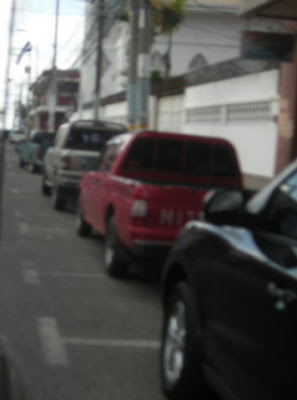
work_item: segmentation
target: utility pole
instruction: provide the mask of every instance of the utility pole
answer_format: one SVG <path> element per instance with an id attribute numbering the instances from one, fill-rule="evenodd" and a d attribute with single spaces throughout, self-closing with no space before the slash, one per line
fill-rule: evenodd
<path id="1" fill-rule="evenodd" d="M 97 23 L 98 31 L 97 48 L 96 71 L 96 75 L 95 88 L 93 105 L 94 119 L 98 120 L 100 116 L 100 107 L 101 85 L 102 63 L 102 57 L 103 53 L 102 49 L 103 43 L 104 28 L 105 8 L 104 0 L 98 0 L 98 8 Z"/>
<path id="2" fill-rule="evenodd" d="M 141 4 L 139 19 L 139 47 L 137 59 L 138 69 L 138 86 L 139 122 L 140 129 L 147 129 L 149 125 L 149 99 L 151 88 L 150 63 L 151 65 L 150 52 L 152 37 L 151 5 L 150 0 L 140 0 Z"/>
<path id="3" fill-rule="evenodd" d="M 9 30 L 8 50 L 7 59 L 6 71 L 5 82 L 5 92 L 4 96 L 3 113 L 3 122 L 2 120 L 3 129 L 6 129 L 7 116 L 7 112 L 9 96 L 10 76 L 10 68 L 11 64 L 12 48 L 13 36 L 15 20 L 16 4 L 16 0 L 11 0 L 11 12 Z"/>
<path id="4" fill-rule="evenodd" d="M 58 28 L 59 18 L 60 0 L 56 0 L 56 7 L 55 26 L 54 45 L 52 70 L 51 83 L 51 93 L 49 117 L 48 122 L 48 126 L 49 130 L 51 130 L 55 131 L 56 117 L 57 91 L 57 66 L 56 66 L 58 39 Z"/>
<path id="5" fill-rule="evenodd" d="M 3 128 L 2 135 L 0 135 L 0 195 L 0 240 L 1 238 L 2 211 L 2 198 L 3 188 L 4 166 L 5 144 L 4 131 L 6 128 L 9 95 L 10 77 L 10 68 L 11 64 L 12 48 L 14 28 L 16 7 L 16 0 L 11 0 L 11 10 L 9 30 L 8 47 L 7 62 L 5 80 L 5 89 L 3 109 L 3 113 L 2 128 Z"/>
<path id="6" fill-rule="evenodd" d="M 129 71 L 129 81 L 127 91 L 128 113 L 128 122 L 130 130 L 135 130 L 137 126 L 137 119 L 138 111 L 137 103 L 137 64 L 138 42 L 139 36 L 138 32 L 139 14 L 139 0 L 130 0 L 131 18 L 131 25 L 130 29 L 131 35 L 130 45 L 129 64 L 130 64 Z"/>

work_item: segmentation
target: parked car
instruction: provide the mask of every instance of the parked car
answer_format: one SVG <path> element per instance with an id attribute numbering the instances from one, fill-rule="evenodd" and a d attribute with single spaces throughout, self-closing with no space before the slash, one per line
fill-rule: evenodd
<path id="1" fill-rule="evenodd" d="M 203 197 L 210 188 L 224 186 L 236 188 L 242 188 L 242 179 L 236 153 L 232 145 L 227 141 L 222 139 L 155 131 L 145 131 L 117 136 L 108 142 L 102 154 L 96 170 L 90 171 L 83 176 L 80 185 L 79 210 L 77 226 L 77 233 L 83 236 L 87 235 L 94 229 L 105 237 L 105 269 L 111 276 L 126 276 L 131 259 L 158 260 L 165 258 L 181 226 L 190 219 L 198 217 Z"/>
<path id="2" fill-rule="evenodd" d="M 220 399 L 245 400 L 255 399 L 268 400 L 281 400 L 297 397 L 297 365 L 296 361 L 297 313 L 297 162 L 295 161 L 265 188 L 247 201 L 241 191 L 223 190 L 211 192 L 205 199 L 201 220 L 189 222 L 180 233 L 164 270 L 162 281 L 163 325 L 161 359 L 162 387 L 169 399 L 202 398 L 207 383 L 216 391 Z"/>
<path id="3" fill-rule="evenodd" d="M 25 141 L 26 139 L 26 135 L 24 131 L 18 130 L 14 130 L 16 131 L 11 131 L 11 133 L 9 135 L 9 141 L 11 144 L 18 145 Z"/>
<path id="4" fill-rule="evenodd" d="M 48 149 L 44 161 L 42 184 L 41 190 L 43 194 L 52 194 L 52 205 L 54 209 L 63 209 L 68 198 L 77 198 L 79 182 L 82 174 L 91 168 L 94 162 L 99 156 L 106 141 L 115 136 L 128 130 L 124 125 L 116 123 L 104 121 L 81 120 L 69 123 L 62 124 L 58 130 L 55 141 L 53 146 Z"/>
<path id="5" fill-rule="evenodd" d="M 55 132 L 51 131 L 39 130 L 33 130 L 31 133 L 30 138 L 18 146 L 19 160 L 19 164 L 21 168 L 27 165 L 30 172 L 34 173 L 42 170 L 44 156 L 48 148 L 53 145 L 54 140 L 55 136 Z"/>

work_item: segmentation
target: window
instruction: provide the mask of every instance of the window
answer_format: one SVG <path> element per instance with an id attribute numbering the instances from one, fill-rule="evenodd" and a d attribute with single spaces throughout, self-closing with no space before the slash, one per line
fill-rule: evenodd
<path id="1" fill-rule="evenodd" d="M 184 145 L 183 141 L 178 140 L 158 139 L 158 151 L 157 156 L 156 167 L 157 171 L 162 172 L 167 172 L 172 173 L 181 172 L 182 164 L 182 153 Z"/>
<path id="2" fill-rule="evenodd" d="M 214 158 L 213 173 L 215 177 L 220 177 L 233 178 L 237 176 L 237 169 L 235 161 L 228 147 L 221 145 L 216 145 L 215 147 L 214 154 Z"/>
<path id="3" fill-rule="evenodd" d="M 36 144 L 41 144 L 43 140 L 43 134 L 41 133 L 37 133 L 37 135 L 36 133 L 32 139 L 32 142 Z"/>
<path id="4" fill-rule="evenodd" d="M 189 142 L 187 145 L 187 149 L 185 169 L 185 173 L 187 174 L 200 176 L 209 175 L 210 173 L 210 151 L 211 149 L 210 144 L 206 143 Z"/>
<path id="5" fill-rule="evenodd" d="M 133 143 L 128 155 L 124 163 L 124 168 L 132 170 L 134 169 L 151 170 L 153 166 L 154 146 L 154 140 L 150 138 L 140 138 Z"/>
<path id="6" fill-rule="evenodd" d="M 104 150 L 100 159 L 99 170 L 103 171 L 104 172 L 109 172 L 118 153 L 120 149 L 121 145 L 121 143 L 115 143 L 108 146 L 106 146 Z"/>
<path id="7" fill-rule="evenodd" d="M 104 130 L 92 129 L 75 127 L 71 129 L 66 141 L 65 148 L 72 149 L 90 150 L 97 151 L 101 151 L 105 143 L 114 136 L 118 133 L 110 130 Z"/>

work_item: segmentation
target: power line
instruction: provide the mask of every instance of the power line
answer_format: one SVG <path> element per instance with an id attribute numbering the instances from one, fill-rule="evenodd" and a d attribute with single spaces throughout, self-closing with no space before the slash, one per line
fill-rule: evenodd
<path id="1" fill-rule="evenodd" d="M 182 46 L 188 46 L 199 47 L 199 46 L 206 47 L 214 47 L 229 48 L 234 47 L 232 48 L 237 48 L 239 47 L 239 43 L 238 45 L 232 44 L 214 43 L 210 43 L 196 42 L 198 43 L 183 42 L 173 41 L 174 46 L 175 45 Z M 169 42 L 156 39 L 155 42 L 156 43 L 163 44 L 167 46 L 168 46 L 168 43 Z"/>

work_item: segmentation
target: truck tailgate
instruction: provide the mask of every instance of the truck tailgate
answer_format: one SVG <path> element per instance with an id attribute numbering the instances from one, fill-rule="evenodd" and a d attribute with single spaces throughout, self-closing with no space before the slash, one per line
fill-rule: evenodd
<path id="1" fill-rule="evenodd" d="M 150 186 L 149 190 L 145 191 L 144 196 L 148 202 L 148 227 L 153 229 L 168 230 L 178 230 L 188 221 L 192 219 L 198 219 L 204 197 L 208 190 L 207 188 L 203 187 L 199 188 L 195 187 L 179 186 L 165 185 L 163 186 Z"/>

